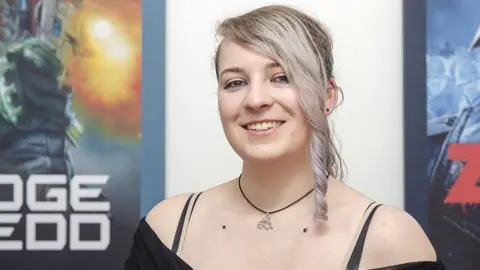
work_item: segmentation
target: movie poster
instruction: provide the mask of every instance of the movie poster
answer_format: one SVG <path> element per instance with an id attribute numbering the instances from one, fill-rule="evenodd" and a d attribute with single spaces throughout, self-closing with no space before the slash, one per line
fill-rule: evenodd
<path id="1" fill-rule="evenodd" d="M 427 37 L 426 41 L 427 95 L 427 129 L 429 144 L 428 178 L 430 183 L 429 222 L 430 236 L 439 256 L 445 263 L 448 269 L 480 269 L 480 144 L 480 1 L 462 0 L 429 0 L 427 4 L 426 25 Z"/>
<path id="2" fill-rule="evenodd" d="M 13 270 L 67 270 L 121 269 L 128 254 L 134 232 L 140 216 L 141 70 L 141 0 L 0 0 L 0 224 L 0 269 Z"/>

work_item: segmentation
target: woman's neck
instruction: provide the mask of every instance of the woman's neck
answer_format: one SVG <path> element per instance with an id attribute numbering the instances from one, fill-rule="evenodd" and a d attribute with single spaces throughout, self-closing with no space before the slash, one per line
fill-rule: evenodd
<path id="1" fill-rule="evenodd" d="M 268 212 L 273 211 L 286 206 L 303 196 L 314 187 L 314 181 L 313 172 L 310 165 L 306 159 L 303 163 L 299 160 L 289 161 L 267 163 L 249 162 L 244 162 L 240 183 L 243 191 L 248 200 L 256 206 L 261 209 Z"/>

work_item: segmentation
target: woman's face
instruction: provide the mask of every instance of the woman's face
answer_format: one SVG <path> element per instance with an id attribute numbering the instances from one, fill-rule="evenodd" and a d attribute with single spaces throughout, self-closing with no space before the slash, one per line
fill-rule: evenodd
<path id="1" fill-rule="evenodd" d="M 225 39 L 221 46 L 217 69 L 219 74 L 218 91 L 218 103 L 222 125 L 228 141 L 240 157 L 245 160 L 262 160 L 277 159 L 288 155 L 295 156 L 307 154 L 310 129 L 301 109 L 297 94 L 290 84 L 282 68 L 275 62 L 270 59 L 232 41 Z"/>

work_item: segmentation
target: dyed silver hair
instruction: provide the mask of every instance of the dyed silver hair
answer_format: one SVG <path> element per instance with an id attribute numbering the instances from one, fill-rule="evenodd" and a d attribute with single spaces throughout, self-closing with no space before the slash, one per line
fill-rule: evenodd
<path id="1" fill-rule="evenodd" d="M 239 16 L 226 19 L 217 26 L 217 35 L 221 38 L 230 38 L 278 62 L 283 68 L 291 84 L 298 92 L 299 98 L 305 117 L 311 125 L 310 147 L 311 165 L 313 169 L 315 182 L 315 219 L 320 220 L 327 220 L 328 207 L 325 196 L 327 191 L 328 176 L 343 179 L 343 171 L 342 160 L 334 144 L 327 118 L 324 113 L 325 107 L 325 100 L 330 81 L 333 77 L 333 67 L 332 40 L 327 30 L 321 23 L 310 16 L 296 9 L 280 5 L 269 5 L 254 10 Z M 215 54 L 215 67 L 218 80 L 218 59 L 221 48 L 221 42 Z"/>

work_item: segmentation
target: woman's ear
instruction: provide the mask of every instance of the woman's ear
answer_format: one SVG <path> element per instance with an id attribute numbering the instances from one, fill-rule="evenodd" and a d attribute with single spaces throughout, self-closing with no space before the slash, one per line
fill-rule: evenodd
<path id="1" fill-rule="evenodd" d="M 338 87 L 334 79 L 331 79 L 327 87 L 327 94 L 325 100 L 325 115 L 330 115 L 333 111 L 338 101 Z"/>

